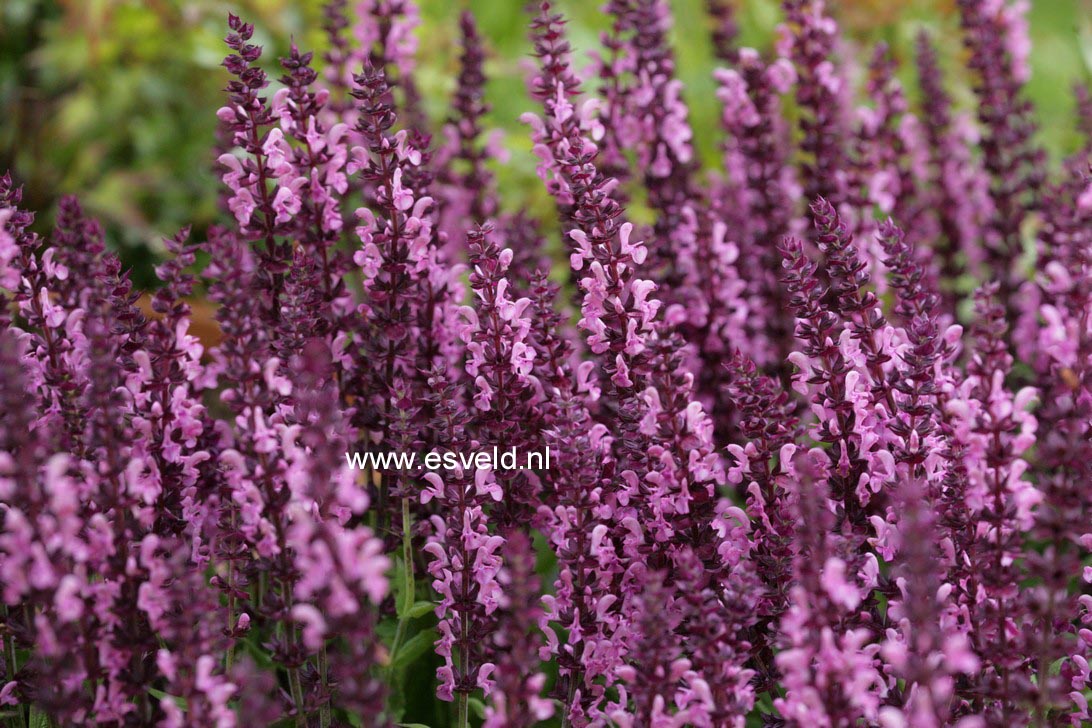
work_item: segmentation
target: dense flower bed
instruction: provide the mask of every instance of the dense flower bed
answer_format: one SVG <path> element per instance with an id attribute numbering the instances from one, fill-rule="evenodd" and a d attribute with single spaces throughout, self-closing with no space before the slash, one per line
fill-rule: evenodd
<path id="1" fill-rule="evenodd" d="M 450 117 L 431 134 L 414 84 L 415 10 L 411 0 L 329 2 L 325 62 L 293 47 L 273 88 L 247 22 L 230 17 L 227 104 L 218 111 L 225 224 L 197 243 L 175 236 L 147 316 L 98 225 L 67 198 L 51 235 L 39 238 L 9 176 L 0 180 L 0 586 L 4 656 L 0 708 L 10 725 L 389 725 L 426 712 L 416 680 L 433 671 L 444 724 L 676 726 L 958 726 L 1079 725 L 1088 720 L 1092 506 L 1092 101 L 1078 91 L 1086 146 L 1051 174 L 1024 91 L 1029 47 L 1022 2 L 958 0 L 977 106 L 973 117 L 954 109 L 928 36 L 916 46 L 922 108 L 911 110 L 882 43 L 858 75 L 823 0 L 788 0 L 774 52 L 738 47 L 731 2 L 710 0 L 723 126 L 723 166 L 701 169 L 674 65 L 667 0 L 609 0 L 610 29 L 588 73 L 575 71 L 562 18 L 543 0 L 531 10 L 536 112 L 524 115 L 569 260 L 560 269 L 545 252 L 556 225 L 502 207 L 490 168 L 499 154 L 485 123 L 483 45 L 469 13 L 460 19 L 464 45 Z M 552 452 L 549 470 L 360 471 L 347 467 L 345 452 L 470 452 L 495 448 Z M 222 341 L 207 352 L 191 333 L 188 300 L 200 285 L 215 304 Z M 650 210 L 649 225 L 626 220 L 629 204 Z"/>

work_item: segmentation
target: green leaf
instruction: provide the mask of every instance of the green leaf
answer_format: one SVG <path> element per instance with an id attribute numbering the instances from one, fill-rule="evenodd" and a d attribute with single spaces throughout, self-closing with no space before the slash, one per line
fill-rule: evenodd
<path id="1" fill-rule="evenodd" d="M 468 702 L 469 706 L 477 717 L 484 720 L 485 716 L 485 706 L 482 700 L 475 697 L 471 697 Z"/>
<path id="2" fill-rule="evenodd" d="M 385 642 L 390 644 L 393 639 L 396 632 L 399 621 L 394 615 L 389 615 L 380 620 L 375 629 L 378 636 Z"/>
<path id="3" fill-rule="evenodd" d="M 394 720 L 398 721 L 404 716 L 406 708 L 405 703 L 405 698 L 400 681 L 392 685 L 388 695 L 387 710 Z M 363 726 L 362 722 L 357 725 Z"/>
<path id="4" fill-rule="evenodd" d="M 431 612 L 435 609 L 435 604 L 428 601 L 417 601 L 409 610 L 406 615 L 408 619 L 417 619 Z"/>
<path id="5" fill-rule="evenodd" d="M 260 667 L 267 670 L 273 668 L 273 663 L 271 658 L 267 652 L 257 643 L 258 637 L 255 630 L 251 630 L 253 631 L 237 644 L 241 644 L 247 653 L 255 662 Z"/>
<path id="6" fill-rule="evenodd" d="M 397 603 L 396 612 L 399 619 L 406 619 L 416 602 L 415 585 L 412 566 L 412 559 L 400 559 L 401 563 L 400 586 Z"/>
<path id="7" fill-rule="evenodd" d="M 47 714 L 33 705 L 30 709 L 28 728 L 50 728 L 50 722 Z"/>
<path id="8" fill-rule="evenodd" d="M 184 698 L 173 696 L 155 688 L 147 687 L 146 692 L 157 699 L 160 700 L 168 699 L 172 701 L 178 706 L 180 710 L 185 711 L 188 709 L 187 701 Z"/>
<path id="9" fill-rule="evenodd" d="M 399 649 L 393 660 L 392 667 L 393 671 L 399 671 L 411 665 L 431 648 L 436 638 L 435 632 L 430 629 L 418 633 L 404 643 Z"/>
<path id="10" fill-rule="evenodd" d="M 425 724 L 417 723 L 397 723 L 398 728 L 431 728 Z"/>
<path id="11" fill-rule="evenodd" d="M 409 509 L 409 502 L 407 498 L 402 499 L 402 511 L 403 517 L 402 532 L 401 588 L 396 608 L 398 617 L 402 619 L 406 619 L 416 603 L 416 591 L 413 564 L 412 530 L 412 519 Z"/>

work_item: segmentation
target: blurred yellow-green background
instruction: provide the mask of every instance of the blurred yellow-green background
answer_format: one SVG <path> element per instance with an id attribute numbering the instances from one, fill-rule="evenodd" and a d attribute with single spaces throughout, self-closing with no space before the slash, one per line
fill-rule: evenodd
<path id="1" fill-rule="evenodd" d="M 257 41 L 266 46 L 266 68 L 277 77 L 276 59 L 294 37 L 302 46 L 322 50 L 321 2 L 317 0 L 0 0 L 0 171 L 9 167 L 26 187 L 25 203 L 48 220 L 60 194 L 79 193 L 87 208 L 105 222 L 110 242 L 137 271 L 138 281 L 157 251 L 160 238 L 191 222 L 199 231 L 217 218 L 211 147 L 226 74 L 221 67 L 226 14 L 233 11 L 258 25 Z M 444 118 L 456 71 L 458 11 L 471 7 L 491 50 L 488 91 L 493 123 L 507 130 L 513 159 L 498 171 L 508 206 L 542 204 L 527 136 L 517 117 L 534 106 L 524 91 L 524 61 L 529 59 L 524 0 L 421 0 L 419 83 L 433 119 Z M 1071 85 L 1089 80 L 1092 63 L 1092 0 L 1033 0 L 1030 19 L 1034 45 L 1030 95 L 1040 111 L 1042 141 L 1057 157 L 1075 143 Z M 954 0 L 830 0 L 853 45 L 888 40 L 898 53 L 910 95 L 915 94 L 909 51 L 914 34 L 925 25 L 940 39 L 954 94 L 969 109 L 967 75 L 958 73 L 961 51 Z M 719 139 L 708 27 L 702 0 L 672 0 L 680 75 L 686 83 L 697 143 L 704 157 L 713 163 Z M 777 0 L 739 0 L 743 44 L 766 48 L 780 16 Z M 578 50 L 592 49 L 606 24 L 597 0 L 558 0 L 557 6 L 571 18 L 570 31 Z"/>

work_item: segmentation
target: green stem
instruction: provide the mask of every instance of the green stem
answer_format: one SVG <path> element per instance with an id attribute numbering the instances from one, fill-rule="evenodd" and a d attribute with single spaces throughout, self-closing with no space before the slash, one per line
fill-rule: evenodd
<path id="1" fill-rule="evenodd" d="M 457 728 L 469 728 L 469 694 L 465 692 L 460 692 L 458 701 L 459 709 L 459 716 L 457 724 Z"/>
<path id="2" fill-rule="evenodd" d="M 303 695 L 298 668 L 293 667 L 288 670 L 289 685 L 293 701 L 295 705 L 296 713 L 295 723 L 298 728 L 306 728 L 307 722 L 303 707 Z"/>
<path id="3" fill-rule="evenodd" d="M 404 595 L 407 605 L 412 606 L 417 596 L 413 592 L 413 557 L 411 528 L 412 524 L 410 513 L 409 499 L 403 496 L 402 501 L 402 542 L 406 581 L 405 585 L 406 591 Z"/>
<path id="4" fill-rule="evenodd" d="M 395 636 L 391 647 L 388 673 L 393 675 L 395 658 L 407 632 L 409 619 L 408 612 L 416 600 L 413 575 L 413 559 L 410 507 L 408 498 L 402 498 L 402 537 L 403 559 L 403 584 L 402 593 L 403 607 L 399 610 L 403 615 L 399 619 Z"/>
<path id="5" fill-rule="evenodd" d="M 328 662 L 327 649 L 325 644 L 323 644 L 318 655 L 318 667 L 322 686 L 325 693 L 328 683 Z M 320 728 L 329 728 L 331 721 L 331 703 L 328 696 L 324 701 L 320 709 Z"/>
<path id="6" fill-rule="evenodd" d="M 392 645 L 390 653 L 390 660 L 388 666 L 388 673 L 393 674 L 395 658 L 404 638 L 407 627 L 408 620 L 404 619 L 400 619 L 398 623 L 397 630 Z"/>
<path id="7" fill-rule="evenodd" d="M 289 686 L 296 712 L 295 725 L 299 728 L 306 728 L 308 723 L 305 709 L 299 666 L 294 666 L 288 669 Z M 287 645 L 292 646 L 297 645 L 297 633 L 296 624 L 290 620 L 283 623 Z M 281 583 L 281 593 L 289 615 L 292 610 L 292 585 L 284 579 Z"/>
<path id="8" fill-rule="evenodd" d="M 377 505 L 378 513 L 378 529 L 380 536 L 385 538 L 388 525 L 387 507 L 388 493 L 388 479 L 385 475 L 381 473 L 378 491 L 378 501 Z"/>
<path id="9" fill-rule="evenodd" d="M 306 728 L 307 723 L 299 666 L 294 666 L 287 669 L 290 691 L 296 712 L 295 725 L 299 728 Z M 290 619 L 281 623 L 287 644 L 291 647 L 297 646 L 297 633 L 296 624 Z M 287 613 L 291 615 L 292 607 L 292 584 L 286 579 L 280 581 L 280 590 Z"/>

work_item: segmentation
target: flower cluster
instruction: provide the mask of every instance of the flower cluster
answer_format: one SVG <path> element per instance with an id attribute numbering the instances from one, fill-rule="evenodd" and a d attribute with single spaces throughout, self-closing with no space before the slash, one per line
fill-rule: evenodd
<path id="1" fill-rule="evenodd" d="M 720 127 L 718 169 L 703 169 L 669 38 L 672 18 L 667 0 L 609 0 L 609 26 L 588 75 L 576 72 L 563 17 L 545 0 L 532 7 L 529 136 L 558 219 L 544 222 L 500 199 L 495 164 L 504 162 L 485 97 L 487 44 L 471 12 L 458 17 L 459 67 L 450 112 L 433 127 L 416 89 L 417 10 L 412 0 L 331 1 L 323 12 L 329 45 L 321 60 L 292 44 L 274 91 L 252 25 L 229 16 L 226 105 L 220 110 L 223 223 L 192 243 L 187 229 L 166 241 L 157 290 L 142 296 L 74 197 L 62 200 L 53 232 L 40 235 L 10 174 L 0 181 L 0 716 L 14 725 L 429 725 L 674 727 L 1083 725 L 1092 720 L 1092 566 L 1092 136 L 1051 176 L 1023 88 L 1028 76 L 1027 2 L 958 0 L 975 107 L 958 110 L 927 35 L 917 38 L 917 107 L 887 46 L 874 48 L 858 84 L 830 2 L 786 0 L 774 48 L 742 48 L 735 4 L 708 0 Z M 551 453 L 543 468 L 427 470 L 419 460 L 355 470 L 347 453 L 466 455 L 493 450 Z M 198 341 L 189 302 L 201 295 L 216 305 L 217 342 Z"/>

